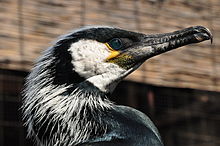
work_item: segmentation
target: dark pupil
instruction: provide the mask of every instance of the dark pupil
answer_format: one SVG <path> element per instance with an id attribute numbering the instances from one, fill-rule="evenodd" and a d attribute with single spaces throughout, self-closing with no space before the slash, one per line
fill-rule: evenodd
<path id="1" fill-rule="evenodd" d="M 110 41 L 109 44 L 114 50 L 118 50 L 122 47 L 122 43 L 120 39 L 114 39 Z"/>

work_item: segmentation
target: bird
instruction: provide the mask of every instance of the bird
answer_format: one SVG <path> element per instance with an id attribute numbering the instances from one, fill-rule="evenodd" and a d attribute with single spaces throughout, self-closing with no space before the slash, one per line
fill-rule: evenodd
<path id="1" fill-rule="evenodd" d="M 67 34 L 60 36 L 49 48 L 42 52 L 42 54 L 36 61 L 34 66 L 25 80 L 22 102 L 22 110 L 24 125 L 27 129 L 28 138 L 33 139 L 34 143 L 39 146 L 137 146 L 164 146 L 163 142 L 158 130 L 149 117 L 140 111 L 128 106 L 118 105 L 109 100 L 109 98 L 119 82 L 123 80 L 128 75 L 134 71 L 147 60 L 155 56 L 188 44 L 197 43 L 207 40 L 212 40 L 213 37 L 208 28 L 201 26 L 194 26 L 175 31 L 169 33 L 147 34 L 131 31 L 116 27 L 106 26 L 87 26 L 72 31 Z"/>

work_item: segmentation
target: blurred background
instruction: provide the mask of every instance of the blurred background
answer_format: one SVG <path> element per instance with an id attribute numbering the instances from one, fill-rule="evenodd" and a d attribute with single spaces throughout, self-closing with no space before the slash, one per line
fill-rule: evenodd
<path id="1" fill-rule="evenodd" d="M 119 27 L 148 34 L 169 32 L 195 25 L 202 25 L 209 28 L 212 32 L 214 36 L 214 41 L 211 46 L 209 41 L 198 44 L 189 45 L 153 58 L 149 60 L 135 72 L 129 76 L 120 84 L 114 93 L 112 100 L 118 104 L 128 105 L 140 110 L 148 115 L 154 122 L 158 128 L 166 146 L 220 146 L 220 45 L 220 0 L 112 0 L 4 0 L 0 0 L 0 146 L 34 146 L 30 140 L 26 140 L 26 134 L 25 130 L 22 126 L 20 110 L 21 102 L 21 91 L 25 78 L 33 65 L 34 60 L 40 55 L 41 51 L 49 47 L 51 42 L 60 35 L 77 28 L 88 25 L 107 25 Z"/>

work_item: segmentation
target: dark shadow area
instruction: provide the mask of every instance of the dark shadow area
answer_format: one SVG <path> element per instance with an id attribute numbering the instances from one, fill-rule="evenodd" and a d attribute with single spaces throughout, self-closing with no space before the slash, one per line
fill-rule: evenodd
<path id="1" fill-rule="evenodd" d="M 119 104 L 128 105 L 133 107 L 147 114 L 154 122 L 158 128 L 160 132 L 165 145 L 170 146 L 212 146 L 216 146 L 220 144 L 219 138 L 220 138 L 219 132 L 220 128 L 219 124 L 220 122 L 220 109 L 219 105 L 220 101 L 220 92 L 214 92 L 191 89 L 177 88 L 161 87 L 127 81 L 123 81 L 116 89 L 113 96 L 112 100 Z"/>

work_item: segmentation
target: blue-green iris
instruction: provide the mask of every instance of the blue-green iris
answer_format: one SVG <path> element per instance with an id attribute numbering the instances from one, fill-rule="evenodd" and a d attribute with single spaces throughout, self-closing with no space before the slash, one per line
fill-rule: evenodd
<path id="1" fill-rule="evenodd" d="M 119 38 L 115 38 L 110 41 L 108 42 L 110 43 L 108 43 L 111 48 L 115 50 L 117 50 L 121 49 L 123 45 L 121 40 Z"/>

